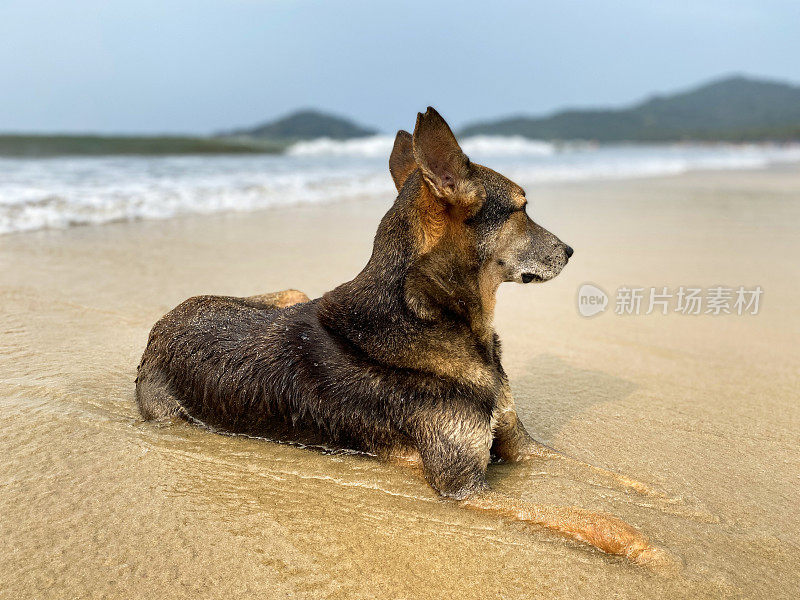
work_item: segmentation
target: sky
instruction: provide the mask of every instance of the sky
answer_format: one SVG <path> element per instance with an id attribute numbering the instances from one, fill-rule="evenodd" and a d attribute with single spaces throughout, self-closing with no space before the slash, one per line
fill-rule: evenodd
<path id="1" fill-rule="evenodd" d="M 164 133 L 205 134 L 263 122 L 299 108 L 314 107 L 345 116 L 387 132 L 412 127 L 416 113 L 433 104 L 455 127 L 477 120 L 515 114 L 542 114 L 566 107 L 623 106 L 650 95 L 683 89 L 734 72 L 800 84 L 800 2 L 793 0 L 646 2 L 639 0 L 479 1 L 437 2 L 431 1 L 185 0 L 0 0 L 0 131 L 35 132 Z"/>

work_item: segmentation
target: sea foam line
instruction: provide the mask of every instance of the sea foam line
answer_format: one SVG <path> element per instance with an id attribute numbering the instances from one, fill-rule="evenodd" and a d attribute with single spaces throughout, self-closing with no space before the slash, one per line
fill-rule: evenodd
<path id="1" fill-rule="evenodd" d="M 318 140 L 295 145 L 286 156 L 92 157 L 36 159 L 0 159 L 0 233 L 5 233 L 143 219 L 164 219 L 181 215 L 252 211 L 265 208 L 306 203 L 333 202 L 355 197 L 391 199 L 396 193 L 387 172 L 387 158 L 393 142 L 389 135 L 357 140 L 342 141 Z M 757 169 L 780 163 L 800 162 L 800 146 L 734 145 L 701 146 L 681 145 L 655 146 L 556 147 L 546 143 L 516 138 L 474 137 L 463 140 L 462 146 L 472 159 L 487 164 L 525 186 L 544 182 L 598 179 L 615 179 L 678 174 L 694 170 Z"/>

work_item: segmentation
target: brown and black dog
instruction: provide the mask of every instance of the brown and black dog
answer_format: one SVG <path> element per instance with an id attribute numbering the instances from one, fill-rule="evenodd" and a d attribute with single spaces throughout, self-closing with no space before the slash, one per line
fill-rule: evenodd
<path id="1" fill-rule="evenodd" d="M 184 418 L 223 431 L 355 449 L 385 458 L 404 457 L 420 462 L 425 478 L 438 493 L 473 507 L 547 527 L 611 553 L 648 563 L 662 555 L 642 534 L 618 519 L 576 508 L 533 505 L 490 491 L 485 475 L 492 454 L 506 462 L 556 454 L 531 438 L 519 420 L 500 358 L 500 344 L 492 325 L 496 291 L 501 282 L 543 282 L 558 275 L 574 251 L 529 218 L 523 188 L 492 170 L 469 161 L 447 124 L 435 110 L 430 108 L 418 116 L 414 133 L 398 132 L 389 167 L 399 194 L 379 225 L 370 261 L 355 278 L 314 300 L 294 290 L 245 298 L 201 296 L 188 299 L 154 324 L 138 372 L 135 396 L 144 419 Z"/>

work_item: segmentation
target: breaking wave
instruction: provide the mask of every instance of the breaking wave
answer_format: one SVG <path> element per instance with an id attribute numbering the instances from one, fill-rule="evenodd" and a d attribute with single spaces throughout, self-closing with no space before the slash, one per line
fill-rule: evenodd
<path id="1" fill-rule="evenodd" d="M 341 156 L 364 157 L 388 157 L 393 147 L 394 136 L 380 135 L 341 141 L 325 138 L 295 143 L 287 150 L 287 154 L 295 156 Z M 468 155 L 497 156 L 547 156 L 555 153 L 556 147 L 552 143 L 524 138 L 520 136 L 475 136 L 466 138 L 460 141 L 461 147 Z"/>
<path id="2" fill-rule="evenodd" d="M 387 199 L 396 194 L 386 169 L 394 137 L 388 135 L 345 141 L 317 140 L 293 145 L 285 155 L 235 155 L 150 157 L 108 157 L 0 159 L 0 234 L 13 232 L 142 219 L 162 219 L 179 215 L 255 210 L 274 206 L 335 201 L 359 197 Z M 754 169 L 787 162 L 800 162 L 800 145 L 788 146 L 754 145 L 562 146 L 516 137 L 478 136 L 462 140 L 462 146 L 470 158 L 488 165 L 526 186 L 553 181 L 641 177 L 676 174 L 694 170 Z"/>

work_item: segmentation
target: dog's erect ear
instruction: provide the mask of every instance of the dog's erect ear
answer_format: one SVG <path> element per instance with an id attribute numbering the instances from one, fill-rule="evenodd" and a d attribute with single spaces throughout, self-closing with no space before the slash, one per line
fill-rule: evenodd
<path id="1" fill-rule="evenodd" d="M 414 157 L 412 135 L 405 130 L 398 130 L 389 161 L 389 170 L 398 191 L 399 192 L 407 178 L 417 167 Z"/>
<path id="2" fill-rule="evenodd" d="M 448 125 L 435 109 L 429 106 L 426 112 L 418 114 L 413 137 L 413 151 L 416 162 L 432 192 L 437 196 L 451 203 L 470 201 L 473 187 L 468 181 L 469 162 Z"/>

